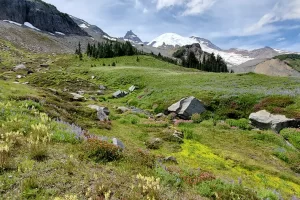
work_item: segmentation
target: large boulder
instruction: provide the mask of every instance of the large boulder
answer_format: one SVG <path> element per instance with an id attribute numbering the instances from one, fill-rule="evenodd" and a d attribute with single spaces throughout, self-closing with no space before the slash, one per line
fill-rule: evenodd
<path id="1" fill-rule="evenodd" d="M 200 114 L 206 111 L 204 104 L 199 100 L 192 96 L 190 97 L 181 99 L 181 100 L 174 104 L 169 107 L 168 110 L 169 113 L 176 113 L 178 117 L 179 117 L 186 120 L 191 118 L 193 114 Z"/>
<path id="2" fill-rule="evenodd" d="M 252 113 L 249 117 L 250 120 L 252 125 L 260 129 L 271 129 L 277 132 L 278 134 L 282 129 L 287 128 L 299 128 L 300 126 L 300 120 L 294 119 L 290 119 L 283 115 L 274 115 L 270 113 L 265 110 L 261 110 L 261 111 L 254 113 Z"/>

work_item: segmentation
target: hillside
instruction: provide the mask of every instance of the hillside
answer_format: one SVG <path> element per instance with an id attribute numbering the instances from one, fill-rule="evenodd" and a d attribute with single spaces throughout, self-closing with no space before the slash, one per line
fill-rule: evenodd
<path id="1" fill-rule="evenodd" d="M 299 65 L 300 58 L 298 54 L 284 54 L 286 55 L 281 55 L 277 56 L 272 59 L 257 59 L 249 61 L 238 66 L 231 68 L 237 73 L 246 73 L 251 72 L 268 75 L 271 76 L 300 76 L 300 63 Z"/>
<path id="2" fill-rule="evenodd" d="M 6 51 L 0 51 L 0 91 L 1 121 L 0 134 L 7 138 L 10 143 L 1 143 L 0 177 L 0 191 L 3 199 L 145 199 L 236 199 L 296 199 L 300 196 L 299 167 L 299 146 L 296 136 L 298 129 L 284 129 L 280 135 L 268 130 L 256 130 L 249 126 L 247 119 L 250 113 L 258 109 L 265 109 L 292 117 L 300 117 L 299 78 L 268 77 L 263 75 L 249 74 L 244 75 L 207 73 L 172 65 L 148 56 L 134 56 L 103 59 L 92 59 L 84 57 L 82 62 L 73 54 L 51 55 L 29 52 L 15 46 L 8 42 L 1 41 L 1 46 Z M 194 118 L 194 122 L 178 120 L 172 121 L 171 115 L 160 118 L 155 117 L 156 113 L 164 112 L 169 106 L 182 98 L 191 95 L 201 99 L 209 111 L 200 118 Z M 100 121 L 97 117 L 97 111 L 87 108 L 88 104 L 108 107 L 110 121 Z M 133 92 L 122 98 L 112 98 L 112 94 L 118 90 L 126 90 L 133 85 L 137 86 Z M 34 72 L 28 75 L 27 70 L 11 71 L 14 66 L 21 63 Z M 114 137 L 126 146 L 123 151 L 111 144 Z M 74 99 L 72 93 L 78 93 L 85 97 L 79 101 Z M 180 132 L 184 135 L 183 139 L 173 136 Z M 286 143 L 286 137 L 294 147 Z M 110 66 L 113 62 L 117 63 L 115 67 Z M 287 134 L 295 135 L 295 140 Z"/>

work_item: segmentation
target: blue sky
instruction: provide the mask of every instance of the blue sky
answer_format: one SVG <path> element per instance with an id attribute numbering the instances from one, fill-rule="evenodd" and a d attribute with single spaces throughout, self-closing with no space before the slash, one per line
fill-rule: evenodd
<path id="1" fill-rule="evenodd" d="M 132 30 L 144 41 L 150 41 L 163 33 L 172 32 L 177 33 L 183 36 L 196 36 L 208 39 L 218 46 L 225 49 L 232 48 L 236 48 L 253 49 L 268 46 L 280 49 L 300 52 L 300 0 L 112 0 L 91 0 L 87 1 L 81 0 L 44 0 L 54 5 L 60 10 L 85 20 L 90 23 L 98 26 L 112 36 L 119 37 L 124 36 L 127 30 Z"/>

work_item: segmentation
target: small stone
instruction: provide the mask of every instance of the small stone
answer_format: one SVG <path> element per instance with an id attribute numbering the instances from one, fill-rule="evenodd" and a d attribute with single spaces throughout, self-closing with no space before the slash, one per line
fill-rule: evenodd
<path id="1" fill-rule="evenodd" d="M 40 67 L 46 68 L 49 67 L 49 64 L 40 64 Z"/>
<path id="2" fill-rule="evenodd" d="M 100 85 L 99 88 L 101 90 L 106 90 L 107 89 L 104 85 Z"/>
<path id="3" fill-rule="evenodd" d="M 17 75 L 16 77 L 17 79 L 21 79 L 22 77 L 22 75 Z"/>
<path id="4" fill-rule="evenodd" d="M 125 91 L 117 90 L 119 91 L 116 91 L 113 95 L 114 98 L 118 98 L 125 97 L 128 93 Z"/>
<path id="5" fill-rule="evenodd" d="M 113 138 L 113 144 L 118 147 L 122 149 L 123 151 L 125 148 L 125 146 L 122 141 L 118 140 L 117 138 Z"/>
<path id="6" fill-rule="evenodd" d="M 84 101 L 85 99 L 85 97 L 79 94 L 75 93 L 70 93 L 73 97 L 72 98 L 73 100 L 78 101 Z"/>
<path id="7" fill-rule="evenodd" d="M 15 72 L 19 70 L 25 70 L 28 68 L 23 64 L 21 64 L 16 66 L 13 68 L 13 72 L 14 70 Z"/>
<path id="8" fill-rule="evenodd" d="M 164 158 L 164 162 L 169 162 L 173 163 L 178 164 L 177 159 L 176 158 L 172 156 L 167 156 L 169 157 Z"/>
<path id="9" fill-rule="evenodd" d="M 129 92 L 131 92 L 135 91 L 136 87 L 136 86 L 132 85 L 129 89 Z"/>
<path id="10" fill-rule="evenodd" d="M 118 107 L 117 110 L 119 113 L 124 113 L 130 111 L 130 109 L 126 107 Z"/>
<path id="11" fill-rule="evenodd" d="M 98 90 L 97 93 L 97 95 L 104 95 L 104 91 L 102 90 Z"/>
<path id="12" fill-rule="evenodd" d="M 160 113 L 155 116 L 157 118 L 161 118 L 165 117 L 164 113 Z"/>

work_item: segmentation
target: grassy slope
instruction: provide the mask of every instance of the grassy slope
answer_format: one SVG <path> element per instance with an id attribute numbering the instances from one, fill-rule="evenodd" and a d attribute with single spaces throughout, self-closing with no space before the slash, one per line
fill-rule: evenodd
<path id="1" fill-rule="evenodd" d="M 13 155 L 13 160 L 30 166 L 20 171 L 16 170 L 6 171 L 0 175 L 0 193 L 7 199 L 22 197 L 47 199 L 68 194 L 76 194 L 81 198 L 85 197 L 89 187 L 100 185 L 107 186 L 100 193 L 107 192 L 109 188 L 114 194 L 115 198 L 135 199 L 134 196 L 143 195 L 142 192 L 130 191 L 130 187 L 136 183 L 132 177 L 139 173 L 149 176 L 162 177 L 162 189 L 158 192 L 161 199 L 195 199 L 200 199 L 199 194 L 209 196 L 209 188 L 204 184 L 190 185 L 184 180 L 181 187 L 176 187 L 179 178 L 190 173 L 196 173 L 199 168 L 203 171 L 209 171 L 228 183 L 241 183 L 246 187 L 256 190 L 260 197 L 271 197 L 277 200 L 279 193 L 285 199 L 300 195 L 300 187 L 299 176 L 290 169 L 293 160 L 299 159 L 299 151 L 287 146 L 281 136 L 267 131 L 252 131 L 237 129 L 233 129 L 228 125 L 219 121 L 215 127 L 212 120 L 205 121 L 200 124 L 184 125 L 173 127 L 166 119 L 162 124 L 131 114 L 117 114 L 113 107 L 129 104 L 153 111 L 159 111 L 182 97 L 192 95 L 204 100 L 208 105 L 213 100 L 238 96 L 238 100 L 252 97 L 255 102 L 269 95 L 289 95 L 293 96 L 294 103 L 288 106 L 287 110 L 300 111 L 299 88 L 299 79 L 269 77 L 251 74 L 241 76 L 230 74 L 220 74 L 204 73 L 167 64 L 149 57 L 140 57 L 140 62 L 136 62 L 136 57 L 126 57 L 96 61 L 87 59 L 81 63 L 73 57 L 68 55 L 50 58 L 53 63 L 50 68 L 54 72 L 39 73 L 21 81 L 29 81 L 39 88 L 10 83 L 14 80 L 0 81 L 0 102 L 7 102 L 13 96 L 23 97 L 33 96 L 44 101 L 38 104 L 43 112 L 49 113 L 52 108 L 49 104 L 54 104 L 67 112 L 75 112 L 70 116 L 63 112 L 62 116 L 69 120 L 89 129 L 92 133 L 110 137 L 118 137 L 126 144 L 125 158 L 116 162 L 105 164 L 97 164 L 82 158 L 81 144 L 75 144 L 51 142 L 48 146 L 49 156 L 45 162 L 38 162 L 30 159 L 28 150 L 21 147 L 17 154 Z M 112 112 L 112 125 L 111 130 L 103 129 L 97 125 L 95 116 L 84 109 L 87 104 L 95 104 L 92 100 L 84 103 L 67 103 L 65 97 L 60 93 L 56 96 L 47 93 L 46 88 L 55 88 L 60 92 L 66 87 L 71 91 L 82 89 L 93 92 L 96 88 L 90 83 L 103 84 L 109 87 L 106 95 L 96 97 L 101 102 L 97 104 L 108 106 Z M 146 149 L 144 142 L 151 138 L 163 137 L 168 130 L 167 125 L 172 129 L 183 130 L 187 135 L 188 131 L 193 137 L 187 138 L 183 145 L 165 140 L 160 150 L 147 150 L 159 157 L 174 155 L 179 162 L 178 166 L 170 163 L 170 167 L 179 173 L 172 173 L 155 168 L 151 169 L 145 165 L 137 155 L 137 149 Z M 137 85 L 141 88 L 123 99 L 110 99 L 111 93 L 118 89 L 126 89 L 132 84 Z M 22 123 L 34 124 L 39 119 L 34 117 Z M 26 109 L 13 109 L 12 113 L 19 113 L 19 118 Z M 107 65 L 116 61 L 117 67 L 103 67 L 103 62 Z M 275 156 L 278 151 L 282 152 L 281 160 Z M 21 102 L 11 102 L 17 108 Z M 7 120 L 1 119 L 1 123 L 8 124 Z M 58 128 L 53 128 L 52 132 L 58 132 Z M 61 102 L 54 100 L 59 97 Z M 84 115 L 79 119 L 78 114 Z M 17 169 L 21 165 L 16 163 Z M 30 167 L 32 162 L 35 167 Z M 32 179 L 34 184 L 29 184 Z M 141 196 L 137 199 L 146 198 Z M 90 78 L 95 75 L 95 79 Z"/>
<path id="2" fill-rule="evenodd" d="M 290 66 L 297 71 L 300 72 L 300 55 L 296 54 L 288 54 L 284 55 L 277 56 L 274 58 L 277 58 L 283 61 L 286 61 L 288 64 Z"/>

